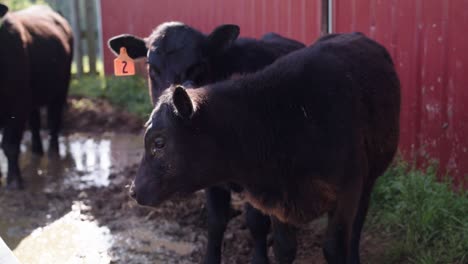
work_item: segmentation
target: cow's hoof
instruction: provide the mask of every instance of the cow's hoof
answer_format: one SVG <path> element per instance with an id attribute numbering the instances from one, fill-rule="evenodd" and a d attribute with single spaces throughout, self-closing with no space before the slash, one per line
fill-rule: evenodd
<path id="1" fill-rule="evenodd" d="M 231 207 L 230 210 L 230 219 L 232 219 L 240 215 L 241 213 L 242 215 L 242 211 L 240 210 L 235 209 Z"/>
<path id="2" fill-rule="evenodd" d="M 217 264 L 221 263 L 221 260 L 218 258 L 207 258 L 201 263 L 206 264 Z"/>
<path id="3" fill-rule="evenodd" d="M 49 149 L 48 153 L 48 157 L 52 159 L 58 159 L 60 156 L 58 148 L 56 149 Z"/>
<path id="4" fill-rule="evenodd" d="M 22 190 L 24 189 L 24 185 L 22 181 L 10 181 L 12 182 L 8 182 L 6 188 L 8 190 Z"/>
<path id="5" fill-rule="evenodd" d="M 42 145 L 40 144 L 36 145 L 34 143 L 31 149 L 32 153 L 35 155 L 40 156 L 44 155 L 44 151 Z"/>
<path id="6" fill-rule="evenodd" d="M 252 259 L 251 264 L 269 264 L 269 261 L 267 256 L 261 256 L 255 255 Z"/>
<path id="7" fill-rule="evenodd" d="M 51 139 L 50 142 L 48 150 L 50 156 L 51 155 L 58 155 L 59 153 L 59 144 L 58 140 Z"/>

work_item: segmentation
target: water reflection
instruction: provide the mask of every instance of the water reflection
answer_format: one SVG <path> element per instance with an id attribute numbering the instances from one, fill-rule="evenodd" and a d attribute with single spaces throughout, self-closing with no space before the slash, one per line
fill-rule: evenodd
<path id="1" fill-rule="evenodd" d="M 110 230 L 106 227 L 99 227 L 96 221 L 91 221 L 86 219 L 82 219 L 83 215 L 80 212 L 81 202 L 77 201 L 73 205 L 71 211 L 45 227 L 40 227 L 36 229 L 29 235 L 23 239 L 13 251 L 14 253 L 22 263 L 110 263 L 110 257 L 107 252 L 111 245 L 111 239 Z"/>
<path id="2" fill-rule="evenodd" d="M 83 189 L 91 186 L 102 187 L 109 185 L 109 176 L 113 171 L 118 170 L 133 163 L 138 162 L 143 148 L 142 143 L 141 136 L 132 134 L 114 134 L 110 133 L 101 135 L 83 134 L 74 134 L 66 136 L 60 138 L 60 153 L 59 157 L 50 157 L 46 155 L 39 157 L 30 153 L 30 134 L 26 133 L 21 149 L 22 153 L 20 163 L 27 190 L 30 191 L 41 191 L 50 192 L 65 188 Z M 0 151 L 0 169 L 3 175 L 6 175 L 7 163 L 5 156 Z M 43 141 L 45 146 L 49 145 L 45 136 Z"/>
<path id="3" fill-rule="evenodd" d="M 104 226 L 99 226 L 97 221 L 87 213 L 84 203 L 80 201 L 80 197 L 67 197 L 68 191 L 72 189 L 82 190 L 91 187 L 105 187 L 110 184 L 110 175 L 130 165 L 137 163 L 140 159 L 143 148 L 141 135 L 108 133 L 104 134 L 72 134 L 59 138 L 60 150 L 58 157 L 50 157 L 46 154 L 40 157 L 30 154 L 30 133 L 26 133 L 21 147 L 20 166 L 24 178 L 26 190 L 18 192 L 5 192 L 4 187 L 0 187 L 0 235 L 23 263 L 111 263 L 108 252 L 113 239 L 109 229 Z M 7 162 L 2 150 L 0 151 L 0 171 L 6 176 Z M 44 134 L 43 146 L 47 149 L 48 143 L 46 134 Z"/>

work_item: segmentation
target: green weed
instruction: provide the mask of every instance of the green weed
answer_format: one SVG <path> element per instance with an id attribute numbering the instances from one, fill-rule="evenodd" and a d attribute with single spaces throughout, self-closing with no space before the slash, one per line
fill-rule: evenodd
<path id="1" fill-rule="evenodd" d="M 369 223 L 374 232 L 382 231 L 391 236 L 394 241 L 393 246 L 389 249 L 387 258 L 394 259 L 406 259 L 411 263 L 427 264 L 446 263 L 468 263 L 468 191 L 454 192 L 452 183 L 446 179 L 441 181 L 437 180 L 435 167 L 430 167 L 425 171 L 413 169 L 407 164 L 401 161 L 392 167 L 379 179 L 373 192 Z"/>
<path id="2" fill-rule="evenodd" d="M 78 79 L 76 78 L 72 79 L 70 87 L 70 95 L 75 95 L 93 98 L 103 98 L 108 100 L 113 104 L 124 108 L 130 112 L 136 114 L 143 119 L 147 119 L 152 109 L 152 105 L 149 98 L 147 85 L 145 79 L 139 76 L 121 77 L 112 77 L 90 76 L 85 76 Z"/>
<path id="3" fill-rule="evenodd" d="M 13 11 L 20 10 L 28 7 L 34 4 L 47 4 L 45 0 L 37 0 L 36 3 L 31 2 L 33 1 L 27 0 L 0 0 L 0 3 L 7 5 L 10 10 Z"/>

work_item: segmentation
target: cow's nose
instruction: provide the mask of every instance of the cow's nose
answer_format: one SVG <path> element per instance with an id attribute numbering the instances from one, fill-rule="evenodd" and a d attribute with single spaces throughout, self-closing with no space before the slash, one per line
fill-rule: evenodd
<path id="1" fill-rule="evenodd" d="M 133 181 L 132 182 L 129 188 L 129 194 L 131 198 L 136 199 L 136 196 L 135 185 Z"/>
<path id="2" fill-rule="evenodd" d="M 195 87 L 195 83 L 193 81 L 189 80 L 186 81 L 182 84 L 184 88 L 191 88 Z"/>

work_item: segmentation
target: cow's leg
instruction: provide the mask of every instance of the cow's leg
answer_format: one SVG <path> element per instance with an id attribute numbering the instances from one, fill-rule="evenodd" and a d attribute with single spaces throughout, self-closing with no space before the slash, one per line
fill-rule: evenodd
<path id="1" fill-rule="evenodd" d="M 245 203 L 246 215 L 246 222 L 250 232 L 254 240 L 254 253 L 251 263 L 256 264 L 262 264 L 269 263 L 267 253 L 267 237 L 270 227 L 270 218 L 251 206 L 249 203 Z"/>
<path id="2" fill-rule="evenodd" d="M 221 263 L 221 254 L 223 238 L 230 216 L 231 202 L 231 195 L 229 190 L 221 187 L 212 187 L 205 189 L 206 197 L 207 201 L 206 201 L 208 217 L 208 242 L 207 249 L 204 261 L 205 264 L 215 264 Z"/>
<path id="3" fill-rule="evenodd" d="M 289 225 L 280 221 L 275 217 L 272 216 L 271 218 L 273 229 L 273 239 L 274 243 L 273 247 L 276 261 L 280 264 L 288 264 L 293 262 L 296 256 L 297 250 L 297 228 L 291 225 Z"/>
<path id="4" fill-rule="evenodd" d="M 2 179 L 2 173 L 0 168 L 0 186 L 2 186 L 1 177 Z M 0 131 L 1 133 L 1 129 L 0 127 Z"/>
<path id="5" fill-rule="evenodd" d="M 40 133 L 40 110 L 41 109 L 37 108 L 31 112 L 29 120 L 29 123 L 32 136 L 32 152 L 35 154 L 39 155 L 43 155 L 43 147 L 41 138 Z"/>
<path id="6" fill-rule="evenodd" d="M 2 147 L 6 157 L 8 161 L 7 184 L 7 189 L 23 189 L 23 182 L 20 171 L 19 165 L 20 145 L 23 133 L 24 132 L 25 120 L 21 118 L 15 118 L 8 121 L 4 129 L 3 137 L 2 142 Z"/>
<path id="7" fill-rule="evenodd" d="M 353 220 L 356 213 L 352 208 L 357 208 L 358 203 L 353 201 L 348 201 L 346 204 L 343 200 L 344 205 L 338 205 L 337 209 L 329 220 L 323 246 L 323 252 L 328 264 L 358 264 L 359 262 L 348 261 L 350 258 L 353 224 Z M 344 207 L 349 206 L 349 209 Z"/>
<path id="8" fill-rule="evenodd" d="M 360 241 L 362 230 L 365 220 L 369 206 L 372 189 L 374 184 L 374 180 L 371 182 L 366 184 L 361 195 L 359 206 L 356 216 L 354 220 L 351 247 L 350 258 L 354 260 L 353 264 L 354 263 L 360 263 L 360 257 L 359 253 L 360 245 Z"/>
<path id="9" fill-rule="evenodd" d="M 65 105 L 65 98 L 60 98 L 50 103 L 47 107 L 47 113 L 50 139 L 49 144 L 49 155 L 58 156 L 59 152 L 59 141 L 58 143 L 59 134 L 62 124 L 63 113 Z"/>
<path id="10" fill-rule="evenodd" d="M 352 245 L 352 241 L 354 220 L 357 215 L 362 189 L 362 178 L 353 176 L 348 179 L 353 179 L 344 183 L 338 194 L 337 205 L 336 209 L 331 213 L 329 215 L 327 230 L 323 246 L 323 252 L 328 264 L 360 264 L 359 259 L 352 252 L 356 247 Z"/>

